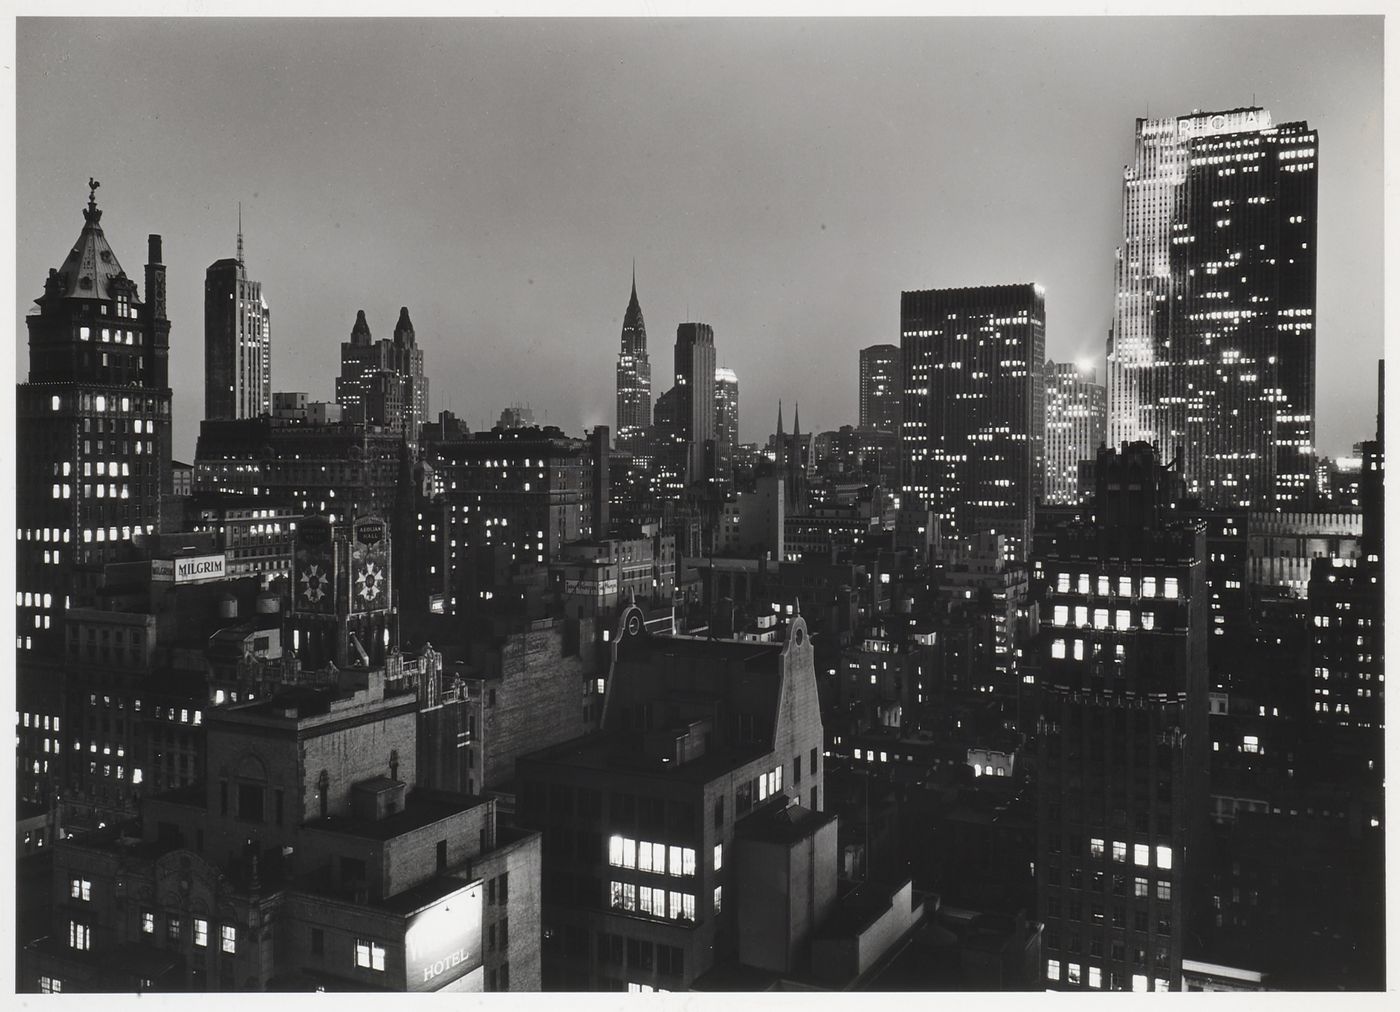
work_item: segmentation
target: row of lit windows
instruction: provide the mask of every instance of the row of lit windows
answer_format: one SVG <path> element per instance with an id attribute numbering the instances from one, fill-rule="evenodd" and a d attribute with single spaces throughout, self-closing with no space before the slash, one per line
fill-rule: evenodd
<path id="1" fill-rule="evenodd" d="M 1076 962 L 1067 962 L 1064 967 L 1065 971 L 1064 981 L 1069 984 L 1078 985 L 1085 983 L 1085 979 L 1081 973 L 1081 965 Z M 1087 965 L 1087 986 L 1092 989 L 1102 988 L 1102 971 L 1098 966 Z M 1046 980 L 1058 982 L 1061 978 L 1061 961 L 1057 959 L 1046 959 Z M 1149 991 L 1147 975 L 1135 974 L 1132 977 L 1132 991 L 1137 992 L 1145 992 Z M 1169 980 L 1156 977 L 1153 982 L 1153 990 L 1160 992 L 1170 990 Z"/>
<path id="2" fill-rule="evenodd" d="M 613 880 L 610 884 L 610 905 L 612 909 L 646 914 L 657 917 L 689 921 L 695 921 L 695 895 L 646 886 Z M 719 887 L 716 887 L 716 902 L 720 897 Z"/>
<path id="3" fill-rule="evenodd" d="M 669 854 L 669 874 L 673 876 L 693 876 L 696 872 L 696 852 L 693 848 L 642 841 L 638 841 L 614 834 L 609 840 L 609 862 L 611 866 L 660 874 L 668 874 L 668 850 Z"/>
<path id="4" fill-rule="evenodd" d="M 1132 612 L 1126 609 L 1118 609 L 1113 612 L 1112 628 L 1118 631 L 1126 631 L 1133 627 Z M 1096 608 L 1093 612 L 1092 626 L 1096 629 L 1110 629 L 1110 611 L 1106 608 Z M 1070 626 L 1069 607 L 1065 605 L 1055 605 L 1052 624 L 1059 626 Z M 1089 615 L 1087 606 L 1075 606 L 1073 626 L 1082 628 L 1089 625 Z M 1138 625 L 1145 630 L 1155 629 L 1155 613 L 1148 611 L 1141 611 Z"/>
<path id="5" fill-rule="evenodd" d="M 1108 596 L 1114 593 L 1115 583 L 1108 575 L 1099 575 L 1094 583 L 1088 573 L 1081 573 L 1076 576 L 1068 572 L 1059 572 L 1056 577 L 1056 591 L 1060 593 L 1070 593 L 1072 582 L 1076 592 L 1082 594 L 1096 593 L 1100 596 Z M 1158 592 L 1158 577 L 1145 575 L 1140 581 L 1140 597 L 1155 598 Z M 1162 582 L 1162 596 L 1167 599 L 1176 599 L 1179 595 L 1179 582 L 1177 577 L 1165 577 Z M 1130 596 L 1134 594 L 1135 581 L 1130 576 L 1119 576 L 1116 582 L 1116 592 L 1118 596 Z M 1097 589 L 1091 591 L 1091 585 Z"/>

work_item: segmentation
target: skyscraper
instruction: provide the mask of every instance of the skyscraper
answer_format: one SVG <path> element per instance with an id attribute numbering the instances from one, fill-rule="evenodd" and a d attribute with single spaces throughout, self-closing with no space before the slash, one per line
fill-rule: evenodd
<path id="1" fill-rule="evenodd" d="M 1165 455 L 1182 448 L 1188 493 L 1213 506 L 1297 509 L 1304 505 L 1314 469 L 1314 401 L 1318 135 L 1303 122 L 1274 125 L 1267 109 L 1251 108 L 1136 122 L 1136 161 L 1123 172 L 1123 243 L 1117 254 L 1116 313 L 1108 351 L 1109 442 L 1141 439 L 1156 443 Z"/>
<path id="2" fill-rule="evenodd" d="M 677 435 L 687 446 L 686 484 L 705 478 L 706 443 L 715 440 L 715 350 L 713 330 L 708 324 L 691 322 L 678 325 L 674 355 Z"/>
<path id="3" fill-rule="evenodd" d="M 271 343 L 269 306 L 261 291 L 261 283 L 249 279 L 245 264 L 240 212 L 236 257 L 217 260 L 205 273 L 205 419 L 249 418 L 271 413 Z"/>
<path id="4" fill-rule="evenodd" d="M 645 323 L 636 292 L 635 267 L 630 300 L 624 316 L 621 338 L 621 348 L 616 366 L 618 446 L 630 450 L 639 449 L 652 422 L 652 401 L 651 370 L 647 352 Z"/>
<path id="5" fill-rule="evenodd" d="M 904 292 L 901 300 L 902 366 L 901 486 L 903 506 L 930 509 L 942 520 L 945 536 L 962 537 L 981 532 L 1006 534 L 1008 552 L 1023 559 L 1031 531 L 1035 500 L 1043 479 L 1045 307 L 1040 285 L 1019 285 Z"/>
<path id="6" fill-rule="evenodd" d="M 136 282 L 124 273 L 100 226 L 102 214 L 95 201 L 96 182 L 92 182 L 82 232 L 60 268 L 50 271 L 36 312 L 28 315 L 30 378 L 17 389 L 16 550 L 17 646 L 34 654 L 55 655 L 62 651 L 64 619 L 69 603 L 78 608 L 84 585 L 77 574 L 111 559 L 136 535 L 155 532 L 159 525 L 162 494 L 169 494 L 171 449 L 171 392 L 168 382 L 169 321 L 165 317 L 165 278 L 160 235 L 150 235 L 145 280 L 146 302 L 139 301 Z"/>
<path id="7" fill-rule="evenodd" d="M 900 350 L 898 346 L 885 344 L 868 347 L 860 351 L 859 427 L 898 432 L 902 403 Z"/>
<path id="8" fill-rule="evenodd" d="M 725 483 L 731 482 L 733 478 L 733 453 L 739 441 L 738 417 L 739 387 L 737 376 L 733 370 L 721 367 L 715 369 L 715 406 L 716 480 Z"/>
<path id="9" fill-rule="evenodd" d="M 1056 363 L 1047 359 L 1045 366 L 1045 478 L 1042 500 L 1052 504 L 1068 504 L 1080 500 L 1078 479 L 1080 462 L 1093 461 L 1098 448 L 1105 442 L 1106 410 L 1105 387 L 1096 381 L 1096 369 L 1072 363 Z"/>
<path id="10" fill-rule="evenodd" d="M 1045 981 L 1050 988 L 1065 990 L 1180 990 L 1183 943 L 1193 908 L 1188 890 L 1208 881 L 1205 845 L 1208 683 L 1207 667 L 1208 593 L 1204 524 L 1180 514 L 1181 479 L 1175 467 L 1162 467 L 1152 446 L 1138 443 L 1097 453 L 1095 506 L 1091 518 L 1038 534 L 1035 567 L 1046 582 L 1038 656 L 1038 841 L 1035 873 L 1044 933 Z"/>
<path id="11" fill-rule="evenodd" d="M 349 420 L 384 426 L 400 431 L 411 445 L 416 447 L 419 430 L 428 417 L 428 378 L 424 375 L 422 350 L 416 345 L 415 332 L 406 307 L 402 307 L 392 340 L 374 341 L 363 310 L 358 311 L 349 341 L 341 344 L 341 375 L 335 380 L 336 400 L 344 409 Z"/>

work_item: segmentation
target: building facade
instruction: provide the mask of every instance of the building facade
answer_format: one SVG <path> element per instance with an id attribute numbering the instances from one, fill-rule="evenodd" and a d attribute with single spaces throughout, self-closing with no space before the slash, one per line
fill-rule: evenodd
<path id="1" fill-rule="evenodd" d="M 1181 990 L 1183 953 L 1192 906 L 1188 891 L 1206 878 L 1204 824 L 1208 802 L 1206 775 L 1208 760 L 1207 587 L 1204 526 L 1182 517 L 1172 508 L 1181 498 L 1179 475 L 1159 465 L 1154 448 L 1142 442 L 1097 454 L 1095 512 L 1086 520 L 1066 524 L 1042 541 L 1035 563 L 1047 587 L 1035 655 L 1038 662 L 1038 841 L 1035 868 L 1039 910 L 1045 922 L 1044 949 L 1046 986 L 1059 990 Z"/>
<path id="2" fill-rule="evenodd" d="M 902 407 L 902 377 L 900 348 L 895 345 L 884 344 L 861 348 L 859 362 L 859 428 L 876 429 L 898 433 Z"/>
<path id="3" fill-rule="evenodd" d="M 617 399 L 617 441 L 619 449 L 634 450 L 641 448 L 652 422 L 652 398 L 651 369 L 647 351 L 645 322 L 637 297 L 634 273 L 630 300 L 624 316 L 616 373 Z"/>
<path id="4" fill-rule="evenodd" d="M 1029 543 L 1035 502 L 1043 484 L 1045 415 L 1044 392 L 1045 307 L 1043 290 L 1035 284 L 904 292 L 901 301 L 903 412 L 901 435 L 902 505 L 933 509 L 950 537 L 983 532 L 1005 534 L 1014 557 L 1024 558 Z"/>
<path id="5" fill-rule="evenodd" d="M 60 267 L 50 271 L 37 310 L 28 316 L 30 363 L 28 382 L 18 385 L 16 412 L 16 647 L 22 652 L 58 657 L 64 645 L 63 621 L 68 604 L 78 605 L 85 583 L 79 576 L 126 550 L 134 536 L 155 532 L 160 524 L 162 499 L 170 494 L 171 394 L 168 377 L 169 334 L 160 235 L 150 235 L 143 303 L 135 281 L 125 274 L 103 232 L 93 183 L 80 235 Z"/>
<path id="6" fill-rule="evenodd" d="M 240 223 L 236 258 L 219 259 L 207 269 L 205 283 L 205 419 L 231 419 L 256 417 L 271 413 L 271 341 L 270 310 L 260 282 L 250 279 L 245 266 L 243 236 Z"/>
<path id="7" fill-rule="evenodd" d="M 1056 363 L 1047 359 L 1045 366 L 1045 478 L 1043 496 L 1045 503 L 1066 504 L 1079 502 L 1079 466 L 1082 461 L 1092 461 L 1106 437 L 1106 410 L 1105 387 L 1096 381 L 1096 370 L 1073 363 Z"/>
<path id="8" fill-rule="evenodd" d="M 790 620 L 780 642 L 758 643 L 650 635 L 640 609 L 628 608 L 616 626 L 601 732 L 526 756 L 516 763 L 521 787 L 520 823 L 545 833 L 544 987 L 549 990 L 680 991 L 740 950 L 743 927 L 735 911 L 744 904 L 736 843 L 747 821 L 799 802 L 812 811 L 823 806 L 822 731 L 810 639 L 800 615 Z M 768 942 L 781 945 L 788 939 L 776 934 Z"/>
<path id="9" fill-rule="evenodd" d="M 1108 350 L 1109 444 L 1138 440 L 1156 443 L 1167 457 L 1182 447 L 1188 493 L 1210 506 L 1305 509 L 1315 471 L 1314 416 L 1318 134 L 1304 122 L 1275 124 L 1268 109 L 1247 108 L 1136 122 L 1136 160 L 1123 174 L 1123 243 L 1117 252 L 1116 309 Z"/>

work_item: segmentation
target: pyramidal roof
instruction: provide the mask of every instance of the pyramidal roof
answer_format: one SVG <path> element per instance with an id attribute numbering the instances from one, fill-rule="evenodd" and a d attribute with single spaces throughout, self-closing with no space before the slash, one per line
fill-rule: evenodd
<path id="1" fill-rule="evenodd" d="M 413 345 L 415 341 L 415 332 L 409 316 L 408 307 L 401 307 L 401 312 L 394 331 L 394 340 L 397 345 Z"/>
<path id="2" fill-rule="evenodd" d="M 83 211 L 85 224 L 77 241 L 57 272 L 59 284 L 56 290 L 60 298 L 96 299 L 111 300 L 116 296 L 114 281 L 119 278 L 130 283 L 108 243 L 100 226 L 102 214 L 95 201 L 96 183 L 92 183 L 88 205 Z"/>

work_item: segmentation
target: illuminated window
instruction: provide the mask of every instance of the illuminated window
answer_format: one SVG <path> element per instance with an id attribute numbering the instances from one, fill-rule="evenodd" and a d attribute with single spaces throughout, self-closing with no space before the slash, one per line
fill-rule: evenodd
<path id="1" fill-rule="evenodd" d="M 1056 591 L 1064 594 L 1070 590 L 1070 574 L 1066 572 L 1062 572 L 1058 574 Z"/>
<path id="2" fill-rule="evenodd" d="M 1141 616 L 1141 625 L 1144 630 L 1151 630 L 1155 628 L 1155 617 L 1154 613 L 1144 611 Z"/>
<path id="3" fill-rule="evenodd" d="M 1151 598 L 1156 596 L 1157 580 L 1155 576 L 1148 576 L 1143 578 L 1141 592 L 1141 596 L 1147 598 Z"/>
<path id="4" fill-rule="evenodd" d="M 1158 900 L 1167 901 L 1171 901 L 1172 888 L 1170 880 L 1157 880 L 1157 886 L 1156 891 Z"/>
<path id="5" fill-rule="evenodd" d="M 1172 868 L 1172 853 L 1170 847 L 1158 845 L 1156 849 L 1156 864 L 1159 869 L 1168 870 Z"/>
<path id="6" fill-rule="evenodd" d="M 153 912 L 149 911 L 142 911 L 142 932 L 145 934 L 154 934 L 155 928 L 155 917 Z"/>
<path id="7" fill-rule="evenodd" d="M 1077 985 L 1081 983 L 1081 971 L 1080 964 L 1071 962 L 1067 967 L 1066 983 Z"/>
<path id="8" fill-rule="evenodd" d="M 69 942 L 70 948 L 80 951 L 88 951 L 91 947 L 91 926 L 74 920 L 70 920 L 69 927 Z"/>
<path id="9" fill-rule="evenodd" d="M 1126 842 L 1116 840 L 1112 842 L 1112 859 L 1116 862 L 1123 863 L 1126 859 Z"/>
<path id="10" fill-rule="evenodd" d="M 1105 575 L 1100 575 L 1097 580 L 1097 594 L 1105 596 L 1110 593 L 1110 579 Z"/>
<path id="11" fill-rule="evenodd" d="M 1130 577 L 1124 576 L 1120 576 L 1118 582 L 1118 594 L 1122 596 L 1131 596 L 1132 592 L 1132 582 Z"/>
<path id="12" fill-rule="evenodd" d="M 1090 580 L 1088 574 L 1080 574 L 1077 583 L 1077 592 L 1081 594 L 1088 594 L 1090 591 Z"/>
<path id="13" fill-rule="evenodd" d="M 1076 626 L 1082 627 L 1088 624 L 1088 611 L 1087 606 L 1075 606 L 1075 616 L 1074 621 Z"/>
<path id="14" fill-rule="evenodd" d="M 1094 628 L 1099 629 L 1106 629 L 1109 625 L 1109 614 L 1108 609 L 1099 608 L 1094 610 Z"/>
<path id="15" fill-rule="evenodd" d="M 715 886 L 713 896 L 713 911 L 716 915 L 722 911 L 722 886 Z"/>
<path id="16" fill-rule="evenodd" d="M 225 924 L 221 926 L 221 952 L 229 954 L 236 954 L 236 925 Z"/>
<path id="17" fill-rule="evenodd" d="M 713 851 L 713 867 L 715 871 L 721 870 L 723 857 L 723 844 L 715 844 Z"/>
<path id="18" fill-rule="evenodd" d="M 1164 586 L 1163 593 L 1165 598 L 1170 599 L 1176 599 L 1178 596 L 1178 579 L 1174 577 L 1166 577 L 1164 580 Z"/>
<path id="19" fill-rule="evenodd" d="M 1149 857 L 1149 849 L 1148 845 L 1139 843 L 1134 845 L 1134 850 L 1135 864 L 1141 866 L 1148 866 L 1150 862 Z"/>
<path id="20" fill-rule="evenodd" d="M 1061 626 L 1066 625 L 1069 619 L 1069 610 L 1067 605 L 1055 605 L 1054 612 L 1053 624 Z"/>
<path id="21" fill-rule="evenodd" d="M 1125 631 L 1129 629 L 1131 620 L 1130 611 L 1120 609 L 1115 611 L 1115 628 L 1119 631 Z"/>
<path id="22" fill-rule="evenodd" d="M 1056 959 L 1048 959 L 1046 966 L 1046 975 L 1048 980 L 1057 981 L 1060 979 L 1060 971 L 1061 973 L 1060 961 Z"/>
<path id="23" fill-rule="evenodd" d="M 196 918 L 193 923 L 194 925 L 194 945 L 198 947 L 206 947 L 208 943 L 208 924 L 207 920 Z"/>
<path id="24" fill-rule="evenodd" d="M 1105 840 L 1091 837 L 1090 844 L 1090 853 L 1092 858 L 1103 858 L 1105 851 Z"/>
<path id="25" fill-rule="evenodd" d="M 1090 988 L 1102 988 L 1101 970 L 1099 967 L 1091 966 L 1088 969 L 1088 983 Z"/>
<path id="26" fill-rule="evenodd" d="M 355 967 L 380 972 L 385 971 L 385 960 L 386 952 L 385 947 L 376 942 L 361 939 L 357 939 L 355 945 Z"/>
<path id="27" fill-rule="evenodd" d="M 70 881 L 70 898 L 84 901 L 91 901 L 91 881 L 79 878 L 72 878 Z"/>
<path id="28" fill-rule="evenodd" d="M 1134 877 L 1134 896 L 1138 898 L 1145 898 L 1148 894 L 1148 880 L 1144 877 Z"/>
<path id="29" fill-rule="evenodd" d="M 1052 658 L 1063 659 L 1066 655 L 1066 647 L 1065 640 L 1061 639 L 1057 639 L 1052 642 L 1051 654 Z"/>

